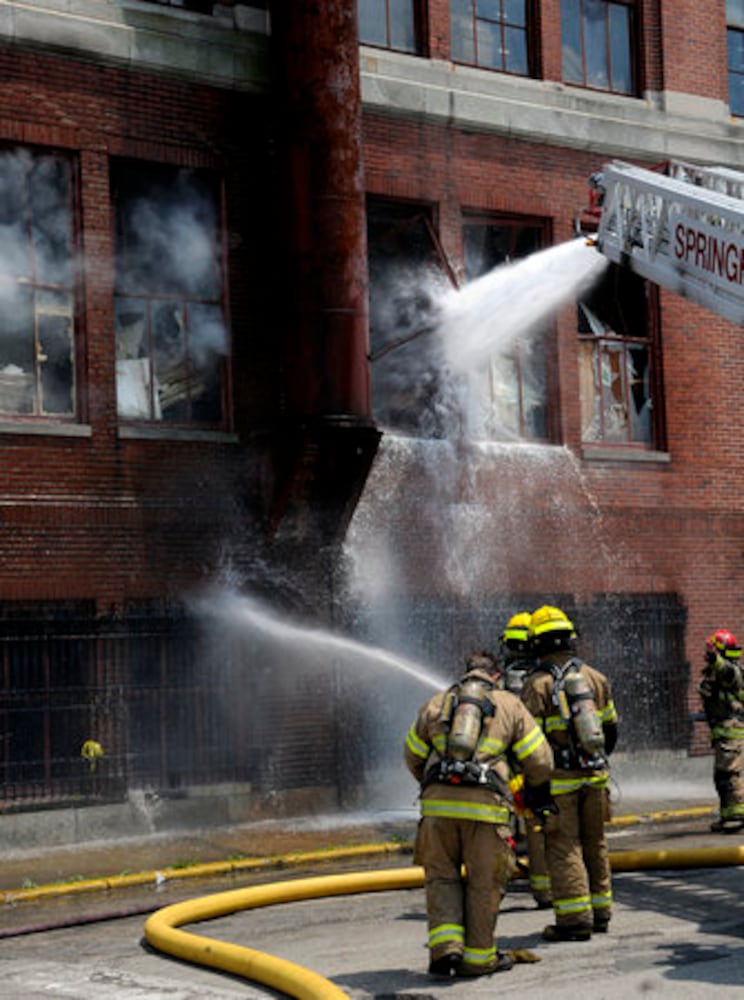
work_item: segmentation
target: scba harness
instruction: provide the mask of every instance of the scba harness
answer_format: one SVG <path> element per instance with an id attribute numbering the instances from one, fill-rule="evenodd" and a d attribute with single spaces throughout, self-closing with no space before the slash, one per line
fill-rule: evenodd
<path id="1" fill-rule="evenodd" d="M 432 783 L 486 787 L 504 796 L 509 796 L 509 785 L 486 763 L 479 763 L 473 759 L 479 743 L 484 721 L 495 716 L 495 706 L 486 693 L 495 688 L 495 684 L 480 678 L 466 678 L 446 691 L 439 719 L 447 734 L 445 753 L 440 760 L 433 764 L 425 776 L 423 788 Z"/>
<path id="2" fill-rule="evenodd" d="M 431 767 L 425 778 L 423 788 L 432 783 L 440 783 L 452 785 L 481 786 L 496 792 L 503 796 L 510 796 L 510 791 L 507 782 L 502 779 L 486 764 L 473 761 L 461 761 L 450 758 L 443 758 Z"/>
<path id="3" fill-rule="evenodd" d="M 549 667 L 554 679 L 553 699 L 569 736 L 570 746 L 553 748 L 556 767 L 563 769 L 597 769 L 606 767 L 604 732 L 591 688 L 581 671 L 582 661 L 577 658 L 570 658 L 562 667 L 554 664 Z"/>

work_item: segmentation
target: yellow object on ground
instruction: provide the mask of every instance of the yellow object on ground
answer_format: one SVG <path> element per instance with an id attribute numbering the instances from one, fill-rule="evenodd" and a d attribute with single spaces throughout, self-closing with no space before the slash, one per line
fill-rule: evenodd
<path id="1" fill-rule="evenodd" d="M 299 1000 L 348 1000 L 348 995 L 333 983 L 312 971 L 290 962 L 245 947 L 223 942 L 177 929 L 182 925 L 215 918 L 239 911 L 287 902 L 366 892 L 416 888 L 423 886 L 424 870 L 417 866 L 407 868 L 302 879 L 224 892 L 168 906 L 149 917 L 145 924 L 145 937 L 150 945 L 178 958 L 230 972 L 280 991 Z"/>

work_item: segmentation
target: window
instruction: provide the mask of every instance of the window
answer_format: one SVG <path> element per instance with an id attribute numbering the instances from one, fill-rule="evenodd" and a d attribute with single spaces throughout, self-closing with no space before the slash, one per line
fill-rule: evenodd
<path id="1" fill-rule="evenodd" d="M 518 438 L 534 440 L 549 439 L 547 360 L 548 330 L 544 329 L 530 335 L 509 352 L 491 360 L 480 373 L 478 386 L 472 387 L 469 393 L 468 431 L 471 437 L 498 440 Z M 526 256 L 548 245 L 548 227 L 544 220 L 506 217 L 497 219 L 471 217 L 465 223 L 463 229 L 466 278 L 471 281 L 500 265 Z"/>
<path id="2" fill-rule="evenodd" d="M 384 428 L 417 436 L 437 438 L 447 436 L 449 413 L 437 350 L 436 302 L 441 292 L 452 287 L 454 279 L 436 234 L 429 206 L 370 198 L 367 207 L 370 336 L 370 358 L 373 413 L 378 424 Z"/>
<path id="3" fill-rule="evenodd" d="M 530 46 L 528 0 L 450 0 L 451 54 L 453 61 L 516 74 L 527 75 L 534 71 Z"/>
<path id="4" fill-rule="evenodd" d="M 413 53 L 418 52 L 419 21 L 418 0 L 359 0 L 358 8 L 359 28 L 359 39 L 361 43 L 384 48 Z"/>
<path id="5" fill-rule="evenodd" d="M 562 73 L 564 82 L 622 94 L 635 94 L 633 58 L 635 4 L 629 0 L 561 0 Z"/>
<path id="6" fill-rule="evenodd" d="M 589 443 L 635 445 L 650 448 L 661 448 L 660 408 L 656 404 L 660 397 L 657 385 L 660 369 L 652 311 L 648 306 L 647 294 L 652 294 L 644 281 L 627 269 L 613 265 L 578 307 L 578 330 L 580 341 L 580 393 L 583 441 Z"/>
<path id="7" fill-rule="evenodd" d="M 114 166 L 112 176 L 116 227 L 115 306 L 117 406 L 120 419 L 155 421 L 174 424 L 219 426 L 225 423 L 226 358 L 228 353 L 218 188 L 210 179 L 191 170 L 167 170 L 122 163 Z"/>
<path id="8" fill-rule="evenodd" d="M 63 156 L 20 149 L 0 151 L 0 401 L 0 415 L 70 418 L 76 413 L 75 302 L 75 261 L 72 163 Z"/>
<path id="9" fill-rule="evenodd" d="M 736 116 L 744 116 L 744 0 L 727 0 L 726 6 L 727 24 L 729 103 L 731 113 Z"/>

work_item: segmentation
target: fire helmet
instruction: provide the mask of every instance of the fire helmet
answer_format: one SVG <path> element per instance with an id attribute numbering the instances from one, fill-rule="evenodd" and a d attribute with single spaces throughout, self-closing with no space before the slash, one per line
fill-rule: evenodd
<path id="1" fill-rule="evenodd" d="M 529 639 L 529 631 L 531 616 L 530 612 L 521 612 L 512 616 L 509 620 L 501 636 L 501 643 L 512 650 L 518 651 L 526 649 Z"/>
<path id="2" fill-rule="evenodd" d="M 560 635 L 566 638 L 577 638 L 573 623 L 569 620 L 565 613 L 555 606 L 544 605 L 532 613 L 529 626 L 529 635 L 532 640 L 536 640 L 545 635 L 552 634 Z"/>
<path id="3" fill-rule="evenodd" d="M 544 605 L 532 613 L 529 630 L 530 646 L 533 654 L 539 658 L 556 651 L 570 650 L 577 635 L 572 622 L 562 610 L 554 606 Z"/>
<path id="4" fill-rule="evenodd" d="M 742 653 L 742 649 L 733 633 L 726 629 L 719 629 L 706 639 L 706 653 L 717 653 L 727 659 L 737 659 L 741 657 Z"/>

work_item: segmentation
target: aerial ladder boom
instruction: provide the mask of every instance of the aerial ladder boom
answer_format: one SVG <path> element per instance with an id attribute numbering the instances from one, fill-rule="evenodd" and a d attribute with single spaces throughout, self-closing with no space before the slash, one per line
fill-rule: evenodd
<path id="1" fill-rule="evenodd" d="M 601 175 L 594 175 L 593 182 L 601 191 L 601 210 L 596 241 L 598 249 L 609 259 L 670 290 L 693 301 L 738 324 L 744 325 L 744 174 L 724 167 L 704 167 L 678 162 L 667 163 L 665 173 L 616 161 L 606 165 Z"/>

